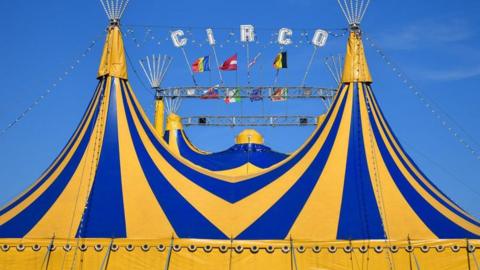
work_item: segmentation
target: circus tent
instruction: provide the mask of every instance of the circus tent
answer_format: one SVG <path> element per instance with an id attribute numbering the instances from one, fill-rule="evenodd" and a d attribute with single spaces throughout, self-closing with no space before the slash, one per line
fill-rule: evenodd
<path id="1" fill-rule="evenodd" d="M 116 20 L 109 27 L 98 73 L 98 86 L 78 127 L 59 156 L 34 184 L 0 211 L 0 269 L 64 268 L 139 269 L 163 267 L 167 269 L 365 269 L 406 269 L 421 265 L 423 269 L 468 269 L 476 264 L 479 250 L 480 223 L 439 190 L 415 164 L 399 143 L 383 114 L 372 88 L 372 80 L 365 57 L 360 30 L 352 27 L 348 40 L 343 78 L 334 101 L 325 119 L 298 150 L 253 175 L 228 175 L 194 164 L 171 149 L 170 145 L 157 133 L 142 109 L 129 82 L 121 31 Z M 176 138 L 186 138 L 182 132 L 177 132 Z"/>
<path id="2" fill-rule="evenodd" d="M 177 154 L 196 165 L 223 175 L 229 175 L 233 176 L 257 173 L 285 159 L 287 155 L 282 153 L 276 152 L 264 144 L 263 136 L 255 130 L 249 129 L 244 130 L 236 137 L 234 145 L 225 150 L 219 152 L 209 153 L 201 150 L 194 146 L 187 136 L 182 126 L 181 119 L 177 114 L 170 114 L 167 119 L 166 129 L 163 138 L 168 144 L 171 151 Z"/>

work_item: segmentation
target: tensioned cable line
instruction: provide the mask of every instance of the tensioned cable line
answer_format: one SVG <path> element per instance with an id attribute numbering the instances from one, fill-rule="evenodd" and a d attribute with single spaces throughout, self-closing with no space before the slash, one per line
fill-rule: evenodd
<path id="1" fill-rule="evenodd" d="M 338 3 L 341 8 L 343 14 L 347 20 L 350 25 L 359 25 L 363 18 L 370 3 L 370 0 L 337 0 Z"/>
<path id="2" fill-rule="evenodd" d="M 100 0 L 100 1 L 105 12 L 108 18 L 113 21 L 119 21 L 122 16 L 127 6 L 128 6 L 129 0 Z"/>
<path id="3" fill-rule="evenodd" d="M 471 138 L 471 136 L 455 121 L 437 104 L 430 99 L 419 89 L 415 85 L 407 76 L 390 58 L 386 56 L 385 52 L 366 34 L 364 33 L 366 41 L 368 41 L 370 45 L 380 56 L 407 88 L 411 92 L 417 97 L 421 104 L 423 104 L 449 133 L 476 159 L 480 161 L 480 151 L 478 150 L 454 127 L 456 126 L 467 137 Z M 473 144 L 479 145 L 473 139 Z"/>
<path id="4" fill-rule="evenodd" d="M 86 56 L 90 53 L 97 42 L 101 37 L 100 35 L 99 37 L 91 41 L 90 45 L 85 50 L 80 57 L 76 57 L 72 63 L 52 84 L 49 88 L 48 88 L 38 97 L 29 106 L 4 128 L 0 129 L 0 137 L 2 136 L 15 126 L 21 121 L 36 107 L 40 104 L 56 89 L 57 89 L 59 84 L 68 76 L 72 73 Z"/>

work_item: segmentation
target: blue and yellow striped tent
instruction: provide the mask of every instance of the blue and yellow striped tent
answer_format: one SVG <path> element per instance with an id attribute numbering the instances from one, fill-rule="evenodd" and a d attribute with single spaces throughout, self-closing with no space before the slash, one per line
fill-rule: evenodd
<path id="1" fill-rule="evenodd" d="M 172 151 L 169 146 L 155 131 L 141 107 L 129 83 L 123 43 L 119 26 L 114 23 L 109 28 L 98 74 L 99 82 L 92 99 L 77 129 L 57 159 L 30 188 L 0 210 L 0 269 L 107 269 L 146 269 L 162 267 L 166 269 L 477 269 L 480 223 L 442 193 L 419 169 L 401 146 L 381 111 L 372 89 L 372 81 L 364 54 L 360 31 L 351 31 L 348 42 L 342 84 L 325 119 L 298 150 L 279 162 L 258 173 L 245 176 L 219 174 L 193 164 Z"/>
<path id="2" fill-rule="evenodd" d="M 201 150 L 192 144 L 182 127 L 181 118 L 177 115 L 172 113 L 168 116 L 167 120 L 166 129 L 163 138 L 169 146 L 171 151 L 190 162 L 196 165 L 211 171 L 217 174 L 235 176 L 239 176 L 258 173 L 285 159 L 288 155 L 274 151 L 269 147 L 264 144 L 264 140 L 261 134 L 256 131 L 251 129 L 247 129 L 241 132 L 235 139 L 235 145 L 223 151 L 210 153 Z"/>

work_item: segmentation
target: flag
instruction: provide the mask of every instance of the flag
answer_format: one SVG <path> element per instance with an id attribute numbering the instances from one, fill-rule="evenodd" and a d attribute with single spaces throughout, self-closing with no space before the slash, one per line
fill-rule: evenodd
<path id="1" fill-rule="evenodd" d="M 203 56 L 205 57 L 201 57 L 196 60 L 195 61 L 192 65 L 192 71 L 196 73 L 208 71 L 210 71 L 209 62 L 209 56 Z"/>
<path id="2" fill-rule="evenodd" d="M 276 90 L 275 88 L 273 95 L 272 93 L 271 99 L 273 102 L 282 101 L 286 101 L 287 99 L 288 89 L 286 88 L 277 88 Z"/>
<path id="3" fill-rule="evenodd" d="M 282 52 L 278 53 L 273 63 L 273 67 L 278 70 L 279 69 L 287 68 L 287 52 Z"/>
<path id="4" fill-rule="evenodd" d="M 187 90 L 186 93 L 187 91 L 187 96 L 194 96 L 196 92 L 196 89 L 190 88 L 191 89 L 187 89 Z"/>
<path id="5" fill-rule="evenodd" d="M 250 94 L 250 98 L 249 96 L 251 102 L 263 100 L 262 91 L 262 89 L 260 88 L 255 88 L 257 89 L 253 89 Z"/>
<path id="6" fill-rule="evenodd" d="M 312 88 L 305 88 L 304 91 L 304 96 L 309 97 L 312 95 Z"/>
<path id="7" fill-rule="evenodd" d="M 220 86 L 218 84 L 207 89 L 201 97 L 201 99 L 218 99 L 219 97 L 218 90 L 215 88 Z"/>
<path id="8" fill-rule="evenodd" d="M 239 102 L 241 101 L 240 93 L 240 89 L 238 88 L 231 90 L 227 90 L 227 94 L 224 100 L 227 104 Z"/>
<path id="9" fill-rule="evenodd" d="M 233 71 L 237 70 L 237 58 L 238 60 L 237 54 L 234 54 L 234 55 L 227 59 L 220 68 L 220 70 L 227 71 Z"/>
<path id="10" fill-rule="evenodd" d="M 258 53 L 248 65 L 248 68 L 250 68 L 254 65 L 255 65 L 257 60 L 261 55 L 261 53 Z"/>

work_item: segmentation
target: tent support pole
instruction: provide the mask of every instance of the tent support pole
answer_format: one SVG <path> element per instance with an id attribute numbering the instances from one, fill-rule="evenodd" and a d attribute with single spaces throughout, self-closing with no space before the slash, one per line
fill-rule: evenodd
<path id="1" fill-rule="evenodd" d="M 114 239 L 112 238 L 107 251 L 103 259 L 102 263 L 100 267 L 100 270 L 105 270 L 107 269 L 110 256 Z"/>
<path id="2" fill-rule="evenodd" d="M 293 240 L 291 236 L 290 237 L 290 244 L 291 260 L 291 270 L 297 270 L 297 266 L 295 254 L 294 249 Z"/>
<path id="3" fill-rule="evenodd" d="M 470 258 L 469 245 L 469 241 L 470 240 L 466 239 L 466 248 L 467 262 L 468 270 L 471 270 Z"/>
<path id="4" fill-rule="evenodd" d="M 55 234 L 54 234 L 51 239 L 50 243 L 47 247 L 47 252 L 44 259 L 42 264 L 41 269 L 44 269 L 43 266 L 45 265 L 45 270 L 47 270 L 49 265 L 49 263 L 51 252 L 52 251 L 55 237 Z"/>
<path id="5" fill-rule="evenodd" d="M 172 252 L 173 248 L 174 240 L 173 234 L 172 236 L 168 252 L 166 260 L 164 269 L 166 270 L 170 269 L 169 268 L 171 257 Z"/>
<path id="6" fill-rule="evenodd" d="M 233 252 L 233 238 L 230 238 L 230 247 L 229 262 L 229 270 L 233 269 L 232 268 L 232 264 Z"/>

